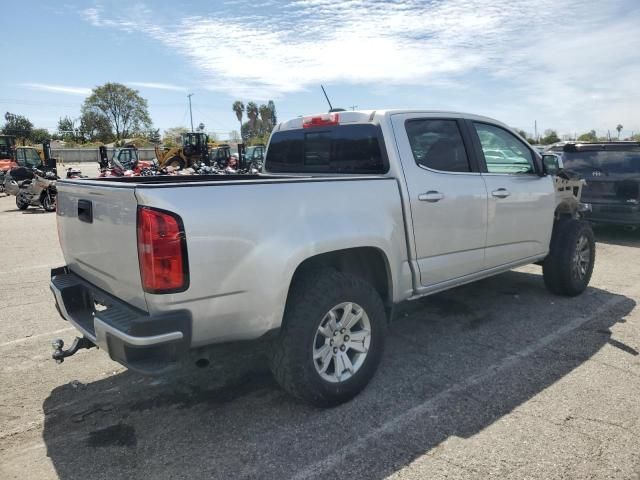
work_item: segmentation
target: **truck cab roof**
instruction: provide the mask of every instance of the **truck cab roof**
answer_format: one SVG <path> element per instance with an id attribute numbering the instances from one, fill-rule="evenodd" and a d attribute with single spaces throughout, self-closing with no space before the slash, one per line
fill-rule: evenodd
<path id="1" fill-rule="evenodd" d="M 274 131 L 281 131 L 304 128 L 305 121 L 310 121 L 310 119 L 325 119 L 329 122 L 329 118 L 337 119 L 330 124 L 364 123 L 373 123 L 376 118 L 398 114 L 406 114 L 421 113 L 428 117 L 464 118 L 492 123 L 512 129 L 503 123 L 488 117 L 468 113 L 442 110 L 414 109 L 381 109 L 379 110 L 364 110 L 344 111 L 325 113 L 316 113 L 302 116 L 280 123 Z"/>

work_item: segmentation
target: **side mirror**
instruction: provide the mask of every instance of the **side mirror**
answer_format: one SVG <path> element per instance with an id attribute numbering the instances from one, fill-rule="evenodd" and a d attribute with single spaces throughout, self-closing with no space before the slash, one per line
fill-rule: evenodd
<path id="1" fill-rule="evenodd" d="M 561 157 L 555 154 L 543 154 L 542 159 L 544 167 L 546 173 L 550 175 L 556 175 L 563 167 L 563 163 Z"/>

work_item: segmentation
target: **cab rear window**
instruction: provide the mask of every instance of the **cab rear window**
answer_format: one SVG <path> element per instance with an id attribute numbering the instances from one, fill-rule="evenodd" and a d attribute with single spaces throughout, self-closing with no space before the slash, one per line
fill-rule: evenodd
<path id="1" fill-rule="evenodd" d="M 387 163 L 383 157 L 379 137 L 379 130 L 376 126 L 369 124 L 353 124 L 307 129 L 291 130 L 273 133 L 268 149 L 265 163 L 267 171 L 282 173 L 355 173 L 359 174 L 372 173 L 376 174 L 385 173 L 388 169 Z"/>

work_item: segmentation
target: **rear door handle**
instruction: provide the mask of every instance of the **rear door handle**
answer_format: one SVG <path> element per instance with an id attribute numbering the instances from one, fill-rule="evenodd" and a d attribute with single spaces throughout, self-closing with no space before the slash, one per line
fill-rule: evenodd
<path id="1" fill-rule="evenodd" d="M 509 196 L 510 196 L 510 192 L 504 188 L 500 188 L 491 192 L 493 197 L 500 198 L 505 198 Z"/>
<path id="2" fill-rule="evenodd" d="M 426 193 L 420 194 L 418 196 L 418 200 L 433 203 L 437 202 L 443 199 L 444 198 L 444 194 L 440 192 L 431 190 L 432 191 L 427 191 Z"/>

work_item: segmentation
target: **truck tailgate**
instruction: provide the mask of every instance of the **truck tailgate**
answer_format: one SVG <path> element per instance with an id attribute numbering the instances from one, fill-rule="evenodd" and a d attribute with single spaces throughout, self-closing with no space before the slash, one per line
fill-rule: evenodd
<path id="1" fill-rule="evenodd" d="M 133 186 L 118 187 L 98 185 L 88 181 L 60 182 L 58 186 L 58 206 L 57 217 L 59 238 L 65 260 L 71 271 L 103 290 L 138 308 L 146 310 L 146 304 L 141 282 L 138 259 L 136 222 L 137 214 L 137 202 Z"/>

